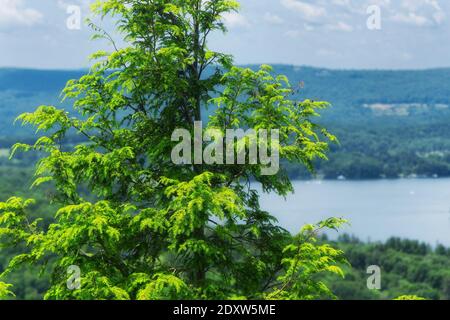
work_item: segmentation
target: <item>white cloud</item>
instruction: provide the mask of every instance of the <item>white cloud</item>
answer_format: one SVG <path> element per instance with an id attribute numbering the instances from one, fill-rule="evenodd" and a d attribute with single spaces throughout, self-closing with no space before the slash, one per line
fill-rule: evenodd
<path id="1" fill-rule="evenodd" d="M 337 53 L 335 51 L 326 49 L 320 49 L 316 51 L 317 55 L 325 57 L 332 57 L 337 56 Z"/>
<path id="2" fill-rule="evenodd" d="M 343 14 L 347 14 L 347 16 L 352 15 L 367 15 L 367 7 L 375 5 L 383 9 L 383 11 L 388 12 L 392 4 L 391 0 L 330 0 L 317 0 L 321 3 L 326 1 L 330 1 L 331 3 L 330 7 L 335 6 L 331 9 L 334 15 Z M 399 2 L 400 0 L 394 0 Z"/>
<path id="3" fill-rule="evenodd" d="M 333 16 L 339 21 L 339 14 L 343 14 L 347 13 L 346 17 L 350 18 L 355 15 L 367 15 L 366 10 L 369 5 L 378 5 L 382 10 L 382 18 L 388 20 L 401 24 L 405 24 L 411 26 L 424 27 L 437 26 L 443 24 L 446 19 L 446 14 L 442 7 L 443 0 L 316 0 L 316 4 L 324 7 L 333 12 Z"/>
<path id="4" fill-rule="evenodd" d="M 37 10 L 30 8 L 26 7 L 23 0 L 0 0 L 0 28 L 5 28 L 21 26 L 32 26 L 41 21 L 43 17 L 42 13 Z"/>
<path id="5" fill-rule="evenodd" d="M 426 17 L 415 14 L 417 13 L 410 12 L 409 14 L 399 13 L 391 17 L 391 20 L 397 22 L 412 25 L 422 27 L 420 26 L 425 26 L 430 25 L 431 21 Z"/>
<path id="6" fill-rule="evenodd" d="M 280 25 L 284 23 L 284 21 L 280 16 L 267 12 L 266 12 L 264 16 L 264 20 L 269 23 L 272 24 L 276 25 Z"/>
<path id="7" fill-rule="evenodd" d="M 444 11 L 437 0 L 428 0 L 429 5 L 434 9 L 434 11 L 432 15 L 432 17 L 435 23 L 436 24 L 440 25 L 441 24 L 446 20 L 446 15 Z"/>
<path id="8" fill-rule="evenodd" d="M 290 10 L 293 10 L 301 14 L 302 18 L 308 21 L 315 21 L 322 18 L 326 15 L 326 11 L 324 7 L 319 6 L 309 3 L 297 0 L 281 0 L 281 4 L 286 8 Z"/>
<path id="9" fill-rule="evenodd" d="M 347 7 L 351 5 L 351 0 L 332 0 L 331 2 L 336 5 Z"/>
<path id="10" fill-rule="evenodd" d="M 222 19 L 225 24 L 228 28 L 247 28 L 251 26 L 251 24 L 246 17 L 238 13 L 234 12 L 227 12 L 229 13 L 225 13 L 222 15 Z"/>
<path id="11" fill-rule="evenodd" d="M 401 4 L 401 8 L 402 7 L 410 11 L 415 11 L 420 9 L 421 7 L 430 5 L 436 8 L 439 8 L 439 5 L 437 1 L 427 0 L 402 0 Z"/>
<path id="12" fill-rule="evenodd" d="M 355 12 L 355 7 L 351 0 L 333 0 L 330 2 L 334 5 L 339 7 L 339 8 L 344 10 L 348 12 Z"/>
<path id="13" fill-rule="evenodd" d="M 327 26 L 329 30 L 336 31 L 350 32 L 354 30 L 354 28 L 350 25 L 344 22 L 340 21 L 338 23 L 329 25 Z"/>
<path id="14" fill-rule="evenodd" d="M 314 25 L 306 23 L 305 22 L 303 26 L 306 31 L 314 31 L 316 28 L 315 29 Z"/>
<path id="15" fill-rule="evenodd" d="M 433 15 L 433 19 L 435 23 L 439 25 L 443 23 L 446 19 L 446 14 L 442 11 L 438 12 L 435 12 Z"/>
<path id="16" fill-rule="evenodd" d="M 407 52 L 403 52 L 402 54 L 401 52 L 401 58 L 404 60 L 411 60 L 413 59 L 413 55 L 411 53 Z"/>
<path id="17" fill-rule="evenodd" d="M 288 37 L 289 38 L 300 38 L 305 35 L 305 31 L 308 32 L 313 32 L 317 30 L 317 25 L 312 24 L 310 23 L 306 23 L 307 22 L 304 23 L 296 29 L 291 29 L 284 32 L 284 36 Z"/>
<path id="18" fill-rule="evenodd" d="M 301 32 L 298 30 L 289 30 L 285 32 L 285 36 L 289 37 L 290 38 L 297 38 L 301 37 Z"/>
<path id="19" fill-rule="evenodd" d="M 392 20 L 397 22 L 401 22 L 418 26 L 437 26 L 442 24 L 446 19 L 446 15 L 440 4 L 438 0 L 402 0 L 400 8 L 404 10 L 393 15 Z"/>
<path id="20" fill-rule="evenodd" d="M 82 9 L 82 10 L 86 12 L 90 12 L 90 7 L 93 2 L 93 0 L 58 0 L 58 5 L 60 8 L 65 10 L 68 6 L 77 5 L 79 5 Z"/>

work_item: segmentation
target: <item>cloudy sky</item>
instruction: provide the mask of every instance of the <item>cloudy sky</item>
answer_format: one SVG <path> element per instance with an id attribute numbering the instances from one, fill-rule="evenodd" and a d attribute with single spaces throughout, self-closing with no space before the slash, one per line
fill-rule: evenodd
<path id="1" fill-rule="evenodd" d="M 229 34 L 225 36 L 216 34 L 209 43 L 212 48 L 234 54 L 237 63 L 278 63 L 336 68 L 393 69 L 411 69 L 441 67 L 450 67 L 450 0 L 241 0 L 242 8 L 239 14 L 228 14 L 224 19 L 229 28 Z M 67 69 L 88 67 L 87 56 L 99 47 L 99 43 L 90 41 L 90 30 L 83 25 L 79 31 L 67 28 L 68 8 L 75 5 L 80 7 L 82 17 L 87 18 L 89 0 L 0 0 L 0 67 L 62 68 Z M 381 18 L 378 25 L 377 7 Z"/>

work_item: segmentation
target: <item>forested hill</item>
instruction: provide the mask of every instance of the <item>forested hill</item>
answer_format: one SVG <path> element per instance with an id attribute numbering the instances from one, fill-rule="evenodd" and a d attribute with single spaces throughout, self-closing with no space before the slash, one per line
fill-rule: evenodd
<path id="1" fill-rule="evenodd" d="M 349 70 L 333 70 L 304 67 L 276 66 L 276 71 L 287 75 L 293 84 L 304 81 L 304 88 L 302 92 L 305 96 L 329 101 L 343 108 L 351 106 L 360 106 L 364 104 L 375 104 L 379 103 L 394 104 L 410 103 L 445 104 L 450 104 L 450 69 L 438 69 L 414 71 Z"/>
<path id="2" fill-rule="evenodd" d="M 60 100 L 60 94 L 65 85 L 68 80 L 81 77 L 86 72 L 82 71 L 55 71 L 41 70 L 19 69 L 0 69 L 0 135 L 1 147 L 5 147 L 10 143 L 9 139 L 4 139 L 9 137 L 13 139 L 18 136 L 30 135 L 33 131 L 25 129 L 19 125 L 13 125 L 14 120 L 20 113 L 32 111 L 38 106 L 43 105 L 47 105 L 58 104 Z"/>
<path id="3" fill-rule="evenodd" d="M 83 75 L 86 71 L 62 71 L 56 70 L 52 71 L 44 70 L 20 69 L 0 69 L 0 91 L 11 91 L 19 93 L 35 94 L 41 92 L 41 93 L 58 94 L 68 80 L 77 78 Z"/>
<path id="4" fill-rule="evenodd" d="M 385 116 L 425 115 L 446 114 L 450 101 L 450 69 L 440 69 L 412 71 L 335 70 L 281 65 L 275 65 L 275 72 L 287 75 L 292 85 L 301 89 L 298 94 L 299 98 L 306 98 L 329 101 L 333 106 L 326 114 L 325 120 L 332 120 L 336 119 L 352 121 L 355 117 L 363 115 L 365 118 Z M 13 128 L 10 121 L 21 112 L 33 110 L 36 106 L 41 104 L 58 103 L 60 91 L 68 80 L 78 78 L 84 74 L 84 70 L 70 71 L 56 70 L 0 69 L 0 134 L 20 133 L 21 128 Z M 255 68 L 258 66 L 249 66 Z"/>
<path id="5" fill-rule="evenodd" d="M 328 178 L 336 178 L 341 175 L 350 178 L 369 178 L 410 176 L 450 176 L 450 77 L 450 69 L 440 69 L 416 71 L 400 71 L 336 70 L 280 65 L 275 65 L 275 72 L 287 75 L 292 85 L 299 88 L 298 98 L 329 101 L 333 106 L 323 114 L 321 121 L 339 137 L 341 144 L 333 147 L 329 163 L 318 163 L 319 173 Z M 0 69 L 0 148 L 8 147 L 19 137 L 30 136 L 34 131 L 13 124 L 15 117 L 23 112 L 34 110 L 36 106 L 44 104 L 58 104 L 60 91 L 67 80 L 80 77 L 85 71 L 45 71 L 17 69 Z M 290 170 L 291 176 L 306 176 L 305 172 L 293 166 Z"/>

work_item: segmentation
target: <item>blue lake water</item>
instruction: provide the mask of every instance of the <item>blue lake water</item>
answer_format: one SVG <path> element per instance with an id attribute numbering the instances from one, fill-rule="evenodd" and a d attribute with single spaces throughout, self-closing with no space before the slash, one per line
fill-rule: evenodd
<path id="1" fill-rule="evenodd" d="M 363 240 L 378 241 L 394 236 L 424 241 L 432 245 L 439 243 L 450 246 L 450 179 L 407 179 L 403 180 L 349 181 L 294 181 L 295 194 L 288 196 L 286 200 L 274 195 L 263 195 L 261 202 L 262 207 L 276 216 L 282 226 L 292 232 L 297 232 L 305 223 L 314 223 L 329 217 L 342 217 L 348 219 L 352 225 L 343 228 L 341 232 L 352 234 Z M 328 234 L 334 238 L 335 232 Z"/>

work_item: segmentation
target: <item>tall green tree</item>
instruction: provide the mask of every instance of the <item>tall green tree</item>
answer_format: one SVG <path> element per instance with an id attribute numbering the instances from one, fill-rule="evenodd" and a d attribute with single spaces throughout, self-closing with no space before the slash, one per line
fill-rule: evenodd
<path id="1" fill-rule="evenodd" d="M 68 83 L 64 91 L 65 98 L 73 101 L 77 116 L 51 106 L 41 106 L 34 112 L 18 117 L 25 124 L 31 124 L 45 134 L 33 145 L 17 144 L 13 150 L 36 150 L 46 155 L 37 164 L 35 187 L 52 182 L 56 191 L 50 200 L 60 207 L 52 224 L 46 228 L 39 220 L 30 219 L 31 200 L 12 198 L 0 205 L 0 234 L 4 245 L 24 244 L 28 251 L 13 258 L 4 275 L 23 264 L 44 264 L 55 258 L 51 286 L 44 298 L 53 299 L 314 299 L 333 295 L 317 277 L 322 271 L 343 274 L 338 264 L 344 261 L 341 251 L 316 242 L 317 231 L 324 228 L 336 228 L 345 221 L 333 219 L 304 227 L 296 237 L 278 226 L 275 217 L 260 208 L 258 184 L 263 192 L 274 192 L 283 197 L 294 190 L 283 168 L 274 175 L 263 175 L 264 164 L 229 165 L 175 164 L 170 157 L 177 142 L 172 141 L 172 132 L 183 127 L 193 133 L 195 122 L 204 119 L 208 107 L 212 113 L 205 129 L 225 130 L 239 128 L 280 129 L 277 147 L 282 161 L 300 162 L 312 170 L 313 159 L 326 157 L 327 140 L 335 138 L 313 122 L 318 110 L 328 106 L 325 102 L 290 100 L 293 90 L 286 77 L 273 75 L 270 66 L 263 66 L 257 71 L 233 66 L 231 56 L 210 50 L 207 40 L 211 33 L 225 31 L 222 16 L 239 8 L 238 2 L 230 0 L 104 0 L 95 2 L 92 9 L 97 15 L 113 17 L 117 22 L 117 33 L 123 37 L 125 45 L 117 45 L 110 34 L 91 22 L 96 38 L 104 38 L 112 44 L 112 52 L 97 52 L 93 56 L 96 62 L 86 76 Z M 79 266 L 81 273 L 81 287 L 75 290 L 67 284 L 69 266 Z M 84 136 L 87 142 L 74 146 L 64 145 L 64 137 L 75 132 Z M 241 141 L 233 140 L 233 149 L 238 149 Z M 5 293 L 9 287 L 1 285 Z"/>

